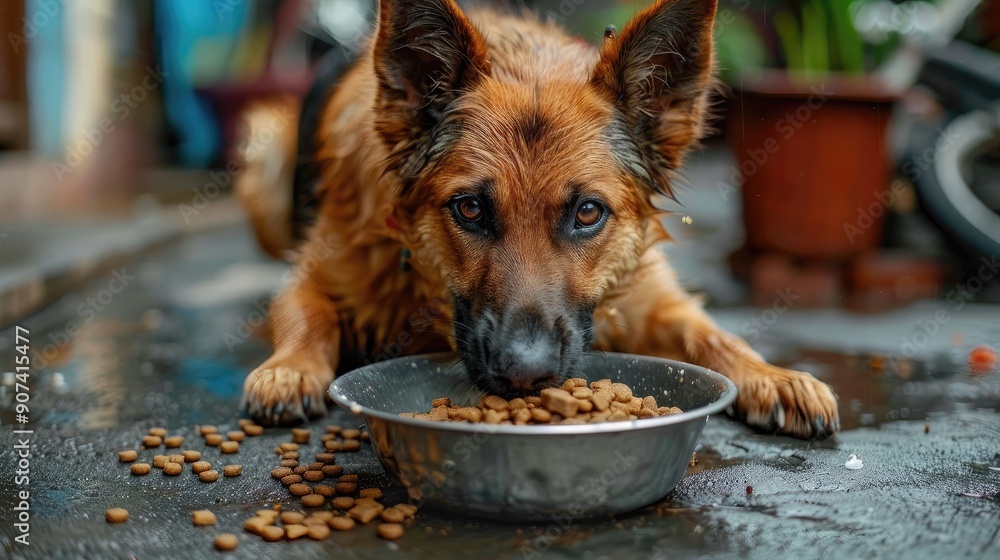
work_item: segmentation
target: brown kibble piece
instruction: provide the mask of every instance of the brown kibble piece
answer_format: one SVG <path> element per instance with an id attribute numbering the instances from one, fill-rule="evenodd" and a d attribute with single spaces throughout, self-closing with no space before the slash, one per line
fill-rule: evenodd
<path id="1" fill-rule="evenodd" d="M 197 510 L 192 512 L 192 519 L 194 526 L 211 526 L 215 525 L 217 520 L 215 514 L 209 510 Z"/>
<path id="2" fill-rule="evenodd" d="M 233 441 L 225 441 L 219 445 L 221 452 L 227 454 L 233 454 L 239 452 L 239 442 Z"/>
<path id="3" fill-rule="evenodd" d="M 363 488 L 358 492 L 359 498 L 367 498 L 378 499 L 383 497 L 383 493 L 381 489 L 377 488 Z"/>
<path id="4" fill-rule="evenodd" d="M 127 521 L 129 518 L 129 513 L 126 509 L 122 508 L 113 508 L 106 510 L 106 521 L 109 523 L 121 523 Z"/>
<path id="5" fill-rule="evenodd" d="M 136 461 L 138 457 L 138 452 L 134 450 L 126 450 L 118 453 L 119 461 L 124 463 L 128 463 Z"/>
<path id="6" fill-rule="evenodd" d="M 657 403 L 655 397 L 651 396 L 647 396 L 642 399 L 642 403 L 641 408 L 656 411 L 658 408 Z"/>
<path id="7" fill-rule="evenodd" d="M 358 440 L 344 440 L 342 447 L 342 451 L 347 452 L 355 452 L 360 450 L 361 446 L 361 442 Z"/>
<path id="8" fill-rule="evenodd" d="M 164 439 L 163 442 L 166 448 L 178 448 L 182 446 L 185 440 L 184 436 L 172 436 Z"/>
<path id="9" fill-rule="evenodd" d="M 284 452 L 282 455 L 282 459 L 291 459 L 298 460 L 300 457 L 299 453 L 295 451 L 287 451 L 289 452 Z"/>
<path id="10" fill-rule="evenodd" d="M 330 530 L 326 520 L 321 520 L 321 523 L 309 524 L 308 527 L 308 531 L 307 535 L 314 540 L 324 540 L 330 536 Z"/>
<path id="11" fill-rule="evenodd" d="M 302 505 L 305 507 L 313 508 L 320 507 L 325 503 L 325 497 L 319 494 L 313 493 L 302 496 L 300 500 Z"/>
<path id="12" fill-rule="evenodd" d="M 338 494 L 353 494 L 357 488 L 357 484 L 352 482 L 339 482 L 335 485 L 335 489 Z"/>
<path id="13" fill-rule="evenodd" d="M 247 418 L 244 418 L 237 420 L 237 425 L 241 428 L 243 428 L 249 425 L 253 425 L 255 424 L 253 420 Z"/>
<path id="14" fill-rule="evenodd" d="M 284 527 L 286 537 L 291 540 L 294 540 L 306 535 L 308 533 L 308 529 L 306 526 L 299 524 L 291 524 Z"/>
<path id="15" fill-rule="evenodd" d="M 317 453 L 315 457 L 316 461 L 323 463 L 332 463 L 335 459 L 336 455 L 332 453 L 322 452 L 321 453 Z"/>
<path id="16" fill-rule="evenodd" d="M 283 528 L 272 525 L 270 525 L 263 528 L 260 535 L 266 542 L 275 542 L 281 540 L 284 536 L 285 532 Z"/>
<path id="17" fill-rule="evenodd" d="M 148 430 L 148 435 L 156 436 L 162 438 L 166 437 L 168 432 L 165 428 L 161 427 L 153 427 Z"/>
<path id="18" fill-rule="evenodd" d="M 532 417 L 531 413 L 531 409 L 525 408 L 519 408 L 514 411 L 513 416 L 513 420 L 515 424 L 521 425 L 526 424 L 530 421 Z"/>
<path id="19" fill-rule="evenodd" d="M 481 398 L 482 405 L 487 408 L 497 411 L 508 410 L 509 406 L 507 401 L 501 397 L 493 395 L 489 395 Z"/>
<path id="20" fill-rule="evenodd" d="M 547 410 L 543 408 L 534 408 L 529 410 L 530 412 L 532 421 L 539 423 L 547 423 L 551 422 L 552 418 L 552 414 Z"/>
<path id="21" fill-rule="evenodd" d="M 280 467 L 284 467 L 286 468 L 293 469 L 298 466 L 298 461 L 293 459 L 284 459 L 279 462 Z"/>
<path id="22" fill-rule="evenodd" d="M 182 470 L 182 465 L 178 463 L 169 462 L 164 465 L 163 469 L 163 473 L 168 476 L 175 476 L 181 474 Z"/>
<path id="23" fill-rule="evenodd" d="M 586 387 L 577 387 L 573 389 L 572 394 L 573 397 L 579 399 L 586 399 L 592 396 L 594 392 L 593 390 Z"/>
<path id="24" fill-rule="evenodd" d="M 332 434 L 339 434 L 343 429 L 341 426 L 337 425 L 328 425 L 325 429 L 327 433 Z"/>
<path id="25" fill-rule="evenodd" d="M 295 474 L 290 474 L 280 479 L 281 483 L 286 486 L 292 486 L 290 485 L 301 483 L 302 479 L 301 475 Z"/>
<path id="26" fill-rule="evenodd" d="M 279 480 L 291 474 L 292 474 L 292 469 L 287 467 L 277 467 L 271 471 L 271 476 L 274 478 Z"/>
<path id="27" fill-rule="evenodd" d="M 207 471 L 211 469 L 211 464 L 206 461 L 197 461 L 192 464 L 192 470 L 195 474 L 199 474 L 203 472 Z"/>
<path id="28" fill-rule="evenodd" d="M 451 407 L 451 400 L 447 397 L 443 397 L 441 398 L 433 399 L 431 403 L 431 408 L 442 407 Z"/>
<path id="29" fill-rule="evenodd" d="M 331 504 L 334 509 L 345 511 L 350 510 L 355 504 L 354 498 L 346 496 L 342 496 L 340 497 L 336 497 L 331 500 Z"/>
<path id="30" fill-rule="evenodd" d="M 193 463 L 199 461 L 201 458 L 201 453 L 197 451 L 191 450 L 185 450 L 182 454 L 185 462 Z"/>
<path id="31" fill-rule="evenodd" d="M 142 444 L 144 448 L 154 448 L 162 446 L 162 438 L 159 436 L 148 435 L 143 437 Z"/>
<path id="32" fill-rule="evenodd" d="M 211 425 L 205 425 L 200 427 L 200 435 L 205 436 L 212 434 L 217 434 L 218 430 L 217 426 Z"/>
<path id="33" fill-rule="evenodd" d="M 150 465 L 147 463 L 135 463 L 131 465 L 131 474 L 137 476 L 143 476 L 149 474 L 152 470 Z"/>
<path id="34" fill-rule="evenodd" d="M 313 487 L 313 492 L 317 494 L 321 495 L 325 497 L 333 497 L 335 493 L 334 487 L 327 485 L 317 485 Z"/>
<path id="35" fill-rule="evenodd" d="M 331 528 L 340 531 L 346 531 L 353 530 L 356 526 L 355 520 L 349 517 L 341 516 L 339 517 L 334 517 L 328 520 L 327 523 Z"/>
<path id="36" fill-rule="evenodd" d="M 311 471 L 322 471 L 322 468 L 325 466 L 324 463 L 318 462 L 316 462 L 309 465 L 308 466 L 308 470 Z"/>
<path id="37" fill-rule="evenodd" d="M 302 475 L 306 472 L 308 471 L 308 466 L 304 465 L 298 465 L 293 468 L 293 473 L 301 476 Z"/>
<path id="38" fill-rule="evenodd" d="M 463 420 L 474 423 L 482 422 L 483 414 L 480 409 L 473 407 L 460 407 L 462 408 L 450 409 L 449 412 L 449 418 L 453 420 Z"/>
<path id="39" fill-rule="evenodd" d="M 308 444 L 310 440 L 311 434 L 311 430 L 304 428 L 292 428 L 292 442 L 300 444 Z"/>
<path id="40" fill-rule="evenodd" d="M 243 526 L 245 530 L 251 533 L 261 535 L 266 527 L 273 524 L 275 520 L 261 516 L 255 516 L 246 521 Z"/>
<path id="41" fill-rule="evenodd" d="M 398 504 L 394 506 L 394 508 L 404 513 L 407 518 L 413 517 L 416 514 L 418 507 L 411 504 Z"/>
<path id="42" fill-rule="evenodd" d="M 152 462 L 152 466 L 156 468 L 162 468 L 169 462 L 169 458 L 165 455 L 154 455 Z"/>
<path id="43" fill-rule="evenodd" d="M 198 473 L 198 475 L 200 480 L 203 482 L 207 482 L 209 483 L 218 481 L 219 475 L 218 471 L 214 470 L 209 470 Z"/>
<path id="44" fill-rule="evenodd" d="M 579 407 L 579 401 L 566 391 L 559 389 L 548 388 L 541 391 L 542 405 L 551 412 L 569 418 L 576 415 Z"/>
<path id="45" fill-rule="evenodd" d="M 377 533 L 379 537 L 389 540 L 395 540 L 400 538 L 404 535 L 404 530 L 402 525 L 398 523 L 382 523 L 377 526 Z"/>
<path id="46" fill-rule="evenodd" d="M 233 477 L 241 475 L 243 470 L 242 465 L 227 465 L 223 467 L 223 475 L 226 477 Z"/>
<path id="47" fill-rule="evenodd" d="M 387 508 L 381 512 L 380 517 L 384 522 L 391 523 L 402 523 L 406 519 L 406 515 L 401 511 L 395 508 Z"/>
<path id="48" fill-rule="evenodd" d="M 322 470 L 323 474 L 328 478 L 333 478 L 341 476 L 343 473 L 343 467 L 339 465 L 325 465 Z"/>
<path id="49" fill-rule="evenodd" d="M 248 436 L 254 437 L 262 435 L 264 432 L 264 428 L 261 426 L 252 424 L 243 426 L 243 432 Z"/>
<path id="50" fill-rule="evenodd" d="M 343 482 L 358 482 L 359 478 L 357 474 L 345 474 L 340 477 L 340 481 Z"/>
<path id="51" fill-rule="evenodd" d="M 322 471 L 308 470 L 301 475 L 304 480 L 311 482 L 319 482 L 325 479 L 325 476 Z"/>
<path id="52" fill-rule="evenodd" d="M 615 401 L 625 403 L 629 403 L 633 396 L 631 389 L 626 385 L 622 383 L 612 383 L 611 389 L 615 396 Z"/>
<path id="53" fill-rule="evenodd" d="M 281 443 L 279 447 L 284 451 L 297 451 L 300 447 L 297 443 L 291 442 L 285 442 Z"/>
<path id="54" fill-rule="evenodd" d="M 247 434 L 243 431 L 237 430 L 235 431 L 231 431 L 227 432 L 226 436 L 228 440 L 239 442 L 243 442 Z"/>
<path id="55" fill-rule="evenodd" d="M 168 462 L 182 464 L 186 462 L 186 460 L 183 454 L 176 454 L 168 456 Z"/>
<path id="56" fill-rule="evenodd" d="M 214 541 L 215 548 L 220 551 L 230 551 L 235 550 L 238 546 L 238 537 L 234 534 L 226 534 L 217 535 Z"/>
<path id="57" fill-rule="evenodd" d="M 304 514 L 300 512 L 293 512 L 289 511 L 287 512 L 282 512 L 280 515 L 281 522 L 286 525 L 291 524 L 300 524 L 307 518 Z"/>
<path id="58" fill-rule="evenodd" d="M 223 436 L 219 434 L 215 433 L 211 433 L 206 435 L 204 439 L 206 445 L 213 446 L 213 447 L 218 446 L 223 443 Z"/>
<path id="59" fill-rule="evenodd" d="M 297 496 L 304 496 L 309 494 L 313 491 L 309 485 L 300 483 L 296 483 L 288 486 L 288 489 L 291 494 Z"/>
<path id="60" fill-rule="evenodd" d="M 342 438 L 347 439 L 356 439 L 360 437 L 361 433 L 360 429 L 344 429 L 340 434 Z"/>
<path id="61" fill-rule="evenodd" d="M 378 505 L 371 505 L 365 504 L 363 505 L 356 505 L 348 511 L 348 515 L 363 524 L 367 524 L 373 520 L 379 515 L 384 508 Z"/>
<path id="62" fill-rule="evenodd" d="M 331 451 L 341 451 L 343 447 L 342 443 L 338 441 L 330 440 L 323 443 L 326 450 Z"/>

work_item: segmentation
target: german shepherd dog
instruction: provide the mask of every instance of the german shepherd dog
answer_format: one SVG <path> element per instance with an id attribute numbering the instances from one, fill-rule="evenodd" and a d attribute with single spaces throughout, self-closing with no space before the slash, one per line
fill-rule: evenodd
<path id="1" fill-rule="evenodd" d="M 274 354 L 246 377 L 244 403 L 258 422 L 287 425 L 325 414 L 327 389 L 337 371 L 390 347 L 397 355 L 453 349 L 462 357 L 471 380 L 484 391 L 509 397 L 556 385 L 576 371 L 584 353 L 600 350 L 670 357 L 705 366 L 729 377 L 739 388 L 734 414 L 758 429 L 801 437 L 825 437 L 839 429 L 837 399 L 829 387 L 809 374 L 769 365 L 741 339 L 721 330 L 682 287 L 657 244 L 667 238 L 654 202 L 661 195 L 672 197 L 672 179 L 686 152 L 702 135 L 714 86 L 712 34 L 716 0 L 655 0 L 618 33 L 609 27 L 600 46 L 591 46 L 531 17 L 484 10 L 461 11 L 453 0 L 380 0 L 376 31 L 361 55 L 339 77 L 337 84 L 300 109 L 316 171 L 314 219 L 295 249 L 295 280 L 270 307 Z M 291 245 L 286 215 L 292 190 L 252 172 L 272 162 L 249 160 L 239 188 L 259 237 L 274 253 Z M 287 170 L 297 140 L 285 138 L 285 152 L 258 157 L 282 158 Z"/>

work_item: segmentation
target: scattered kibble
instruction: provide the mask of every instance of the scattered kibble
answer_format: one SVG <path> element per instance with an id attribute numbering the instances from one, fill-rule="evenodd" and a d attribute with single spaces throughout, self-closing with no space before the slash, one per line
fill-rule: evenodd
<path id="1" fill-rule="evenodd" d="M 216 447 L 220 446 L 223 442 L 223 436 L 219 434 L 215 433 L 210 433 L 205 436 L 204 440 L 207 445 L 211 446 Z"/>
<path id="2" fill-rule="evenodd" d="M 185 462 L 193 463 L 199 461 L 201 457 L 201 453 L 197 451 L 191 450 L 185 450 L 182 454 Z"/>
<path id="3" fill-rule="evenodd" d="M 364 498 L 369 498 L 378 499 L 383 497 L 383 493 L 381 489 L 377 488 L 364 488 L 359 491 L 359 497 Z"/>
<path id="4" fill-rule="evenodd" d="M 382 523 L 377 526 L 377 533 L 379 537 L 389 540 L 395 540 L 401 538 L 404 533 L 403 526 L 398 523 Z"/>
<path id="5" fill-rule="evenodd" d="M 200 480 L 203 482 L 216 482 L 219 477 L 218 471 L 214 470 L 209 470 L 198 473 L 198 475 Z"/>
<path id="6" fill-rule="evenodd" d="M 143 436 L 142 443 L 143 447 L 148 449 L 151 448 L 156 448 L 161 446 L 163 441 L 162 438 L 163 437 L 151 435 Z"/>
<path id="7" fill-rule="evenodd" d="M 168 476 L 176 476 L 182 473 L 182 465 L 178 463 L 168 462 L 163 467 L 163 473 Z"/>
<path id="8" fill-rule="evenodd" d="M 136 463 L 131 466 L 131 471 L 132 475 L 139 476 L 143 476 L 149 474 L 151 471 L 151 466 L 147 463 Z"/>
<path id="9" fill-rule="evenodd" d="M 264 432 L 264 427 L 257 425 L 252 424 L 243 426 L 243 430 L 246 435 L 253 437 L 262 435 Z"/>
<path id="10" fill-rule="evenodd" d="M 169 461 L 169 457 L 162 455 L 157 455 L 153 457 L 152 466 L 156 468 L 163 468 Z"/>
<path id="11" fill-rule="evenodd" d="M 206 426 L 201 426 L 200 430 L 200 434 L 204 436 L 212 434 L 218 434 L 218 428 L 213 425 L 204 425 Z"/>
<path id="12" fill-rule="evenodd" d="M 230 441 L 243 442 L 246 436 L 246 433 L 243 431 L 236 430 L 238 431 L 231 431 L 227 432 L 226 436 Z"/>
<path id="13" fill-rule="evenodd" d="M 192 519 L 194 526 L 212 526 L 216 524 L 216 517 L 214 513 L 209 510 L 197 510 L 192 513 Z"/>
<path id="14" fill-rule="evenodd" d="M 227 465 L 223 467 L 223 475 L 226 477 L 231 477 L 240 476 L 243 470 L 242 465 Z"/>
<path id="15" fill-rule="evenodd" d="M 196 474 L 200 474 L 211 469 L 211 463 L 204 461 L 197 461 L 192 464 L 192 471 Z"/>
<path id="16" fill-rule="evenodd" d="M 274 542 L 281 540 L 284 536 L 285 532 L 283 528 L 272 525 L 262 528 L 260 535 L 265 541 Z"/>
<path id="17" fill-rule="evenodd" d="M 349 517 L 342 517 L 334 517 L 328 520 L 327 524 L 333 529 L 340 531 L 347 531 L 355 529 L 356 524 L 355 520 Z"/>
<path id="18" fill-rule="evenodd" d="M 214 543 L 215 548 L 220 551 L 230 551 L 235 550 L 238 546 L 238 538 L 235 534 L 221 534 L 216 536 Z"/>
<path id="19" fill-rule="evenodd" d="M 138 452 L 134 450 L 126 450 L 118 453 L 119 461 L 124 463 L 128 463 L 136 461 L 138 457 Z"/>
<path id="20" fill-rule="evenodd" d="M 309 429 L 301 428 L 302 429 L 292 428 L 292 434 L 293 442 L 299 444 L 308 444 L 310 440 L 311 432 Z"/>
<path id="21" fill-rule="evenodd" d="M 182 446 L 185 440 L 184 436 L 172 436 L 164 439 L 163 442 L 166 448 L 178 448 Z"/>
<path id="22" fill-rule="evenodd" d="M 227 454 L 233 454 L 239 452 L 239 442 L 233 441 L 225 441 L 219 445 L 221 452 Z"/>
<path id="23" fill-rule="evenodd" d="M 113 508 L 106 510 L 106 521 L 110 523 L 123 523 L 129 519 L 129 512 L 124 508 Z"/>
<path id="24" fill-rule="evenodd" d="M 321 507 L 325 502 L 325 497 L 319 494 L 314 493 L 308 494 L 301 497 L 300 501 L 303 506 L 312 508 Z"/>

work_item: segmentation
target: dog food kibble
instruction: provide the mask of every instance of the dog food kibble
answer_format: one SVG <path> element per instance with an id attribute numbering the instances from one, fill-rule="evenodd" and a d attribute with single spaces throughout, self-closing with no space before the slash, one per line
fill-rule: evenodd
<path id="1" fill-rule="evenodd" d="M 127 521 L 129 518 L 129 513 L 126 509 L 122 508 L 113 508 L 106 510 L 106 521 L 110 523 L 121 523 Z"/>
<path id="2" fill-rule="evenodd" d="M 299 444 L 308 444 L 310 440 L 311 432 L 309 429 L 302 428 L 300 429 L 292 428 L 292 434 L 293 442 Z"/>
<path id="3" fill-rule="evenodd" d="M 133 450 L 126 450 L 118 453 L 119 461 L 125 463 L 134 462 L 138 457 L 137 451 Z"/>
<path id="4" fill-rule="evenodd" d="M 197 461 L 192 464 L 192 470 L 195 474 L 199 474 L 203 472 L 207 471 L 211 469 L 211 464 L 206 461 Z"/>
<path id="5" fill-rule="evenodd" d="M 377 526 L 377 533 L 379 537 L 389 540 L 395 540 L 401 538 L 404 533 L 403 526 L 398 523 L 382 523 Z"/>
<path id="6" fill-rule="evenodd" d="M 305 519 L 306 519 L 305 515 L 299 512 L 282 512 L 279 517 L 282 523 L 287 525 L 294 524 L 302 524 Z"/>
<path id="7" fill-rule="evenodd" d="M 153 427 L 148 430 L 148 435 L 157 436 L 163 438 L 167 436 L 167 429 L 160 427 Z"/>
<path id="8" fill-rule="evenodd" d="M 260 535 L 265 541 L 274 542 L 281 540 L 285 534 L 284 528 L 271 525 L 263 528 Z"/>
<path id="9" fill-rule="evenodd" d="M 223 443 L 223 436 L 219 434 L 215 433 L 211 433 L 206 435 L 204 439 L 206 445 L 216 447 Z"/>
<path id="10" fill-rule="evenodd" d="M 243 470 L 242 465 L 227 465 L 223 467 L 223 475 L 226 477 L 233 477 L 241 475 Z"/>
<path id="11" fill-rule="evenodd" d="M 300 501 L 303 506 L 311 508 L 320 507 L 325 503 L 325 497 L 319 494 L 314 493 L 308 494 L 301 497 Z"/>
<path id="12" fill-rule="evenodd" d="M 243 428 L 249 425 L 253 425 L 255 424 L 253 420 L 247 418 L 244 418 L 237 420 L 237 425 L 241 428 Z"/>
<path id="13" fill-rule="evenodd" d="M 240 442 L 244 441 L 246 434 L 245 432 L 237 430 L 238 431 L 231 431 L 227 432 L 226 436 L 229 440 L 233 441 Z"/>
<path id="14" fill-rule="evenodd" d="M 162 445 L 162 438 L 159 436 L 148 435 L 143 437 L 142 442 L 143 447 L 148 448 L 154 448 L 158 447 Z"/>
<path id="15" fill-rule="evenodd" d="M 285 535 L 288 539 L 293 540 L 297 539 L 307 534 L 308 530 L 306 526 L 298 524 L 294 524 L 290 525 L 285 525 L 284 529 L 285 531 Z"/>
<path id="16" fill-rule="evenodd" d="M 334 509 L 339 510 L 346 511 L 351 509 L 355 504 L 354 498 L 347 496 L 342 496 L 331 499 L 331 504 Z"/>
<path id="17" fill-rule="evenodd" d="M 340 477 L 339 481 L 342 482 L 351 482 L 355 483 L 358 482 L 358 475 L 356 474 L 345 474 Z"/>
<path id="18" fill-rule="evenodd" d="M 293 473 L 296 474 L 301 475 L 308 471 L 308 466 L 304 465 L 298 465 L 294 467 L 293 468 Z"/>
<path id="19" fill-rule="evenodd" d="M 229 454 L 237 453 L 239 450 L 239 442 L 233 441 L 224 441 L 219 446 L 222 453 Z"/>
<path id="20" fill-rule="evenodd" d="M 325 442 L 324 443 L 324 448 L 328 451 L 334 452 L 342 450 L 343 446 L 341 442 L 337 441 L 330 440 Z"/>
<path id="21" fill-rule="evenodd" d="M 316 461 L 323 463 L 332 463 L 335 459 L 336 455 L 332 453 L 322 452 L 321 453 L 317 453 L 315 457 Z"/>
<path id="22" fill-rule="evenodd" d="M 348 511 L 348 515 L 363 524 L 367 524 L 377 517 L 385 508 L 379 504 L 359 504 L 356 505 Z"/>
<path id="23" fill-rule="evenodd" d="M 218 471 L 214 470 L 209 470 L 198 473 L 198 475 L 200 480 L 203 482 L 216 482 L 219 477 Z"/>
<path id="24" fill-rule="evenodd" d="M 294 468 L 298 466 L 298 461 L 293 459 L 282 459 L 279 464 L 281 467 Z"/>
<path id="25" fill-rule="evenodd" d="M 341 476 L 343 472 L 343 467 L 339 465 L 327 465 L 322 468 L 323 474 L 328 478 L 335 478 Z"/>
<path id="26" fill-rule="evenodd" d="M 342 450 L 346 452 L 355 452 L 360 450 L 361 446 L 360 440 L 352 439 L 354 440 L 345 440 L 343 443 Z M 444 420 L 447 420 L 447 416 L 445 416 Z"/>
<path id="27" fill-rule="evenodd" d="M 288 486 L 302 482 L 302 477 L 297 474 L 290 474 L 281 478 L 280 480 L 283 485 Z"/>
<path id="28" fill-rule="evenodd" d="M 297 496 L 304 496 L 309 494 L 313 491 L 309 485 L 300 483 L 295 483 L 288 486 L 288 489 L 291 494 Z"/>
<path id="29" fill-rule="evenodd" d="M 324 540 L 330 536 L 330 529 L 325 520 L 321 523 L 308 524 L 308 531 L 307 535 L 314 540 Z"/>
<path id="30" fill-rule="evenodd" d="M 163 468 L 169 461 L 169 457 L 162 455 L 155 455 L 152 460 L 152 466 L 156 468 Z"/>
<path id="31" fill-rule="evenodd" d="M 151 466 L 147 463 L 136 463 L 131 466 L 131 473 L 136 476 L 143 476 L 149 474 L 151 471 Z"/>
<path id="32" fill-rule="evenodd" d="M 291 459 L 298 460 L 299 458 L 299 453 L 294 451 L 287 451 L 289 452 L 285 452 L 281 455 L 283 459 Z"/>
<path id="33" fill-rule="evenodd" d="M 168 462 L 173 463 L 182 464 L 186 462 L 186 458 L 181 454 L 176 454 L 168 456 Z"/>
<path id="34" fill-rule="evenodd" d="M 325 497 L 330 497 L 334 496 L 335 492 L 334 487 L 327 485 L 317 485 L 313 487 L 314 493 L 321 495 Z"/>
<path id="35" fill-rule="evenodd" d="M 280 449 L 284 451 L 296 451 L 299 449 L 299 445 L 295 443 L 291 442 L 286 442 L 279 445 Z"/>
<path id="36" fill-rule="evenodd" d="M 358 439 L 362 432 L 358 429 L 344 429 L 340 434 L 342 438 L 347 439 Z"/>
<path id="37" fill-rule="evenodd" d="M 381 511 L 380 517 L 384 522 L 389 523 L 402 523 L 406 518 L 405 514 L 401 511 L 395 508 L 389 508 Z"/>
<path id="38" fill-rule="evenodd" d="M 199 461 L 201 457 L 201 453 L 197 451 L 191 450 L 185 450 L 182 454 L 185 462 L 193 463 Z"/>
<path id="39" fill-rule="evenodd" d="M 334 517 L 328 520 L 327 523 L 331 528 L 340 531 L 348 531 L 354 529 L 356 525 L 355 520 L 350 517 L 341 516 L 339 517 Z"/>
<path id="40" fill-rule="evenodd" d="M 194 526 L 211 526 L 216 524 L 216 517 L 214 513 L 209 510 L 197 510 L 191 513 Z"/>
<path id="41" fill-rule="evenodd" d="M 492 395 L 482 397 L 474 408 L 458 406 L 448 398 L 435 399 L 432 404 L 437 404 L 429 413 L 401 413 L 400 416 L 433 421 L 447 421 L 476 423 L 529 425 L 534 424 L 576 424 L 643 419 L 681 413 L 680 408 L 659 406 L 654 396 L 641 397 L 633 395 L 632 389 L 623 383 L 614 383 L 609 379 L 604 379 L 588 384 L 583 378 L 572 378 L 564 382 L 560 388 L 543 389 L 539 395 L 508 400 Z M 347 445 L 358 440 L 346 440 L 342 449 L 347 450 Z"/>
<path id="42" fill-rule="evenodd" d="M 377 488 L 364 488 L 359 491 L 359 498 L 369 498 L 378 499 L 383 497 L 383 493 L 381 489 Z"/>
<path id="43" fill-rule="evenodd" d="M 353 494 L 357 488 L 357 484 L 352 482 L 339 482 L 335 485 L 335 489 L 338 494 Z"/>
<path id="44" fill-rule="evenodd" d="M 178 448 L 182 446 L 184 442 L 185 438 L 182 436 L 172 436 L 164 439 L 163 442 L 166 448 Z"/>
<path id="45" fill-rule="evenodd" d="M 264 427 L 257 425 L 252 424 L 243 426 L 243 432 L 248 436 L 253 437 L 262 435 L 264 431 Z"/>
<path id="46" fill-rule="evenodd" d="M 218 428 L 213 425 L 206 425 L 200 427 L 200 435 L 205 436 L 212 434 L 218 434 Z"/>
<path id="47" fill-rule="evenodd" d="M 325 476 L 322 471 L 309 470 L 301 475 L 306 481 L 313 482 L 319 482 L 324 480 Z"/>
<path id="48" fill-rule="evenodd" d="M 271 471 L 271 476 L 274 478 L 279 480 L 287 476 L 292 474 L 292 469 L 287 467 L 277 467 Z"/>
<path id="49" fill-rule="evenodd" d="M 247 520 L 244 524 L 244 530 L 254 534 L 261 535 L 266 527 L 273 524 L 274 520 L 261 516 L 256 516 Z"/>
<path id="50" fill-rule="evenodd" d="M 238 537 L 233 534 L 221 534 L 215 537 L 214 544 L 215 548 L 220 551 L 231 551 L 236 549 L 238 545 Z"/>
<path id="51" fill-rule="evenodd" d="M 176 476 L 182 473 L 182 465 L 178 463 L 169 462 L 164 465 L 163 469 L 163 473 L 168 476 Z"/>

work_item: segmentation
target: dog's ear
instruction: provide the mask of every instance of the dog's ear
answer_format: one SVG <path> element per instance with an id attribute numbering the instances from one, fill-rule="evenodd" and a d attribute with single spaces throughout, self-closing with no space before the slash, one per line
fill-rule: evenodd
<path id="1" fill-rule="evenodd" d="M 614 136 L 616 157 L 635 175 L 657 192 L 670 196 L 669 173 L 680 166 L 686 150 L 701 137 L 713 82 L 713 47 L 712 30 L 717 4 L 716 0 L 657 0 L 654 4 L 636 15 L 618 36 L 606 36 L 599 61 L 591 77 L 591 84 L 609 97 L 618 107 L 620 128 Z"/>
<path id="2" fill-rule="evenodd" d="M 404 179 L 413 177 L 446 146 L 448 132 L 442 124 L 453 101 L 489 73 L 486 42 L 452 0 L 380 0 L 378 28 L 374 44 L 373 61 L 378 83 L 378 98 L 376 102 L 376 128 L 390 151 L 390 164 Z"/>

